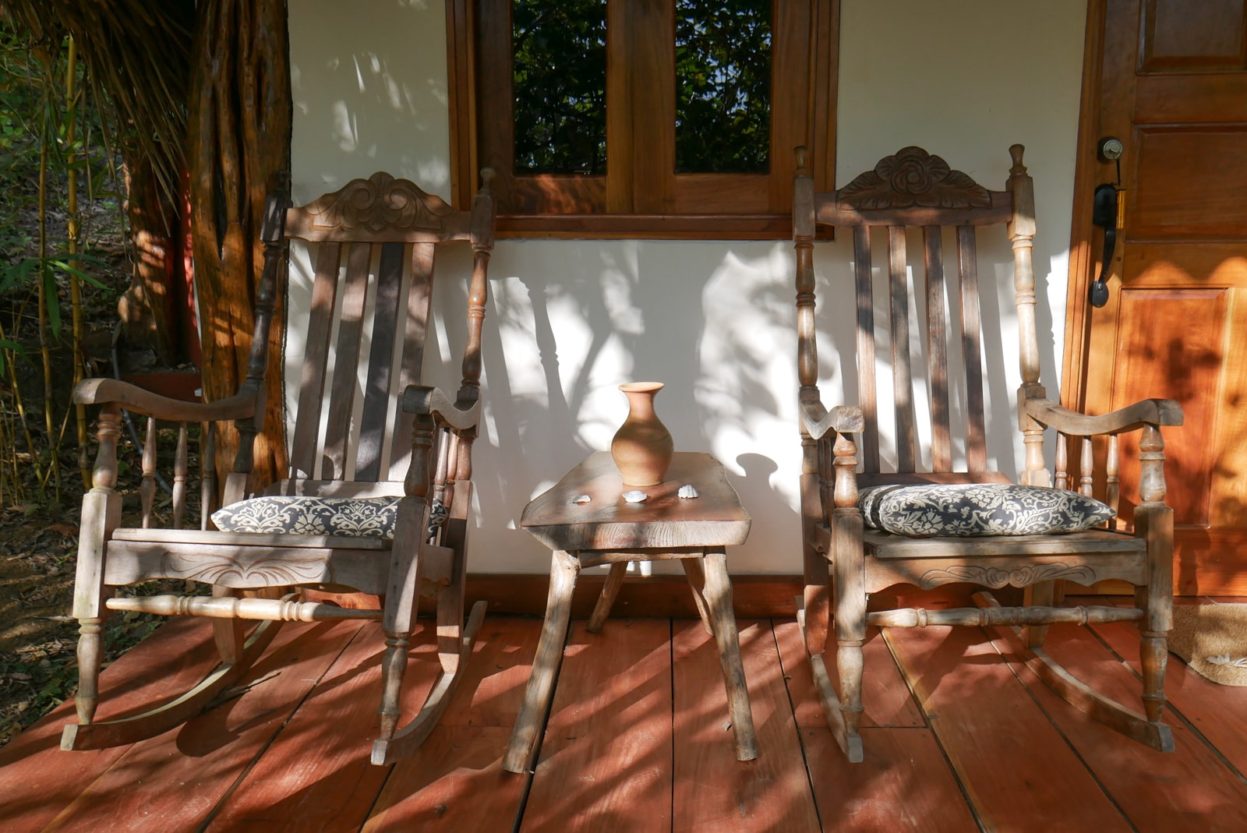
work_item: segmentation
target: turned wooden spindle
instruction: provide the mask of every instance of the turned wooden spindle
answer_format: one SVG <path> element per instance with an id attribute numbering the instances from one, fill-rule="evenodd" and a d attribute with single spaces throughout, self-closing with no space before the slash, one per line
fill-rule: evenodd
<path id="1" fill-rule="evenodd" d="M 1094 479 L 1093 475 L 1094 465 L 1094 450 L 1092 437 L 1080 437 L 1080 472 L 1078 493 L 1085 497 L 1092 497 Z"/>
<path id="2" fill-rule="evenodd" d="M 146 429 L 145 440 L 141 457 L 141 482 L 139 487 L 141 510 L 141 528 L 151 528 L 153 524 L 153 511 L 155 494 L 157 489 L 155 480 L 157 463 L 157 427 L 156 420 L 152 417 L 148 417 L 146 421 Z"/>
<path id="3" fill-rule="evenodd" d="M 202 481 L 200 516 L 201 529 L 207 530 L 211 528 L 210 518 L 216 507 L 217 495 L 216 491 L 215 458 L 215 425 L 211 423 L 203 423 L 201 427 L 200 442 L 200 462 Z"/>
<path id="4" fill-rule="evenodd" d="M 478 400 L 481 371 L 481 339 L 488 298 L 487 270 L 493 244 L 493 201 L 491 184 L 496 174 L 491 167 L 481 170 L 482 185 L 473 201 L 471 228 L 473 256 L 473 271 L 469 288 L 467 318 L 467 340 L 462 363 L 462 380 L 458 395 L 458 402 L 470 404 Z"/>
<path id="5" fill-rule="evenodd" d="M 433 442 L 434 426 L 432 418 L 426 415 L 418 415 L 413 419 L 412 440 L 412 459 L 404 483 L 405 495 L 425 497 L 431 480 L 429 462 L 429 455 Z"/>
<path id="6" fill-rule="evenodd" d="M 1142 437 L 1139 445 L 1140 475 L 1140 500 L 1145 503 L 1163 503 L 1167 492 L 1164 471 L 1164 443 L 1158 427 L 1153 425 L 1146 425 L 1142 430 Z"/>
<path id="7" fill-rule="evenodd" d="M 1108 448 L 1106 458 L 1106 502 L 1114 512 L 1114 518 L 1109 520 L 1108 527 L 1113 529 L 1116 525 L 1116 514 L 1119 510 L 1120 496 L 1120 484 L 1119 441 L 1118 435 L 1113 434 L 1108 437 Z"/>
<path id="8" fill-rule="evenodd" d="M 1068 449 L 1069 437 L 1063 434 L 1058 433 L 1056 437 L 1055 452 L 1055 487 L 1064 490 L 1068 490 L 1070 482 L 1068 470 Z"/>
<path id="9" fill-rule="evenodd" d="M 186 423 L 179 424 L 177 444 L 175 449 L 174 476 L 172 488 L 172 524 L 174 529 L 181 529 L 184 523 L 188 478 L 188 428 Z"/>

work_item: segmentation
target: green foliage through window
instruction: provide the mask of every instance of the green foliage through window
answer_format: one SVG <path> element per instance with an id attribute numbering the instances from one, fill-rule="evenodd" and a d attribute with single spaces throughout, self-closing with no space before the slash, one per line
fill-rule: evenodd
<path id="1" fill-rule="evenodd" d="M 676 167 L 678 172 L 717 173 L 765 173 L 769 172 L 771 57 L 771 0 L 676 0 Z"/>
<path id="2" fill-rule="evenodd" d="M 604 0 L 514 0 L 512 15 L 514 122 L 514 171 L 527 173 L 604 174 L 606 166 L 606 5 Z"/>

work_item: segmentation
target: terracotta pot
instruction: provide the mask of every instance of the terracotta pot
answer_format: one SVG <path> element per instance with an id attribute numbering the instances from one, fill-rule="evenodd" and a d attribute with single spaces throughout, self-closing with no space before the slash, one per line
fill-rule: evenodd
<path id="1" fill-rule="evenodd" d="M 620 385 L 619 389 L 628 397 L 630 411 L 627 418 L 612 440 L 611 453 L 625 485 L 643 487 L 661 483 L 672 458 L 673 444 L 671 435 L 655 413 L 653 399 L 664 384 L 657 382 L 632 382 Z"/>

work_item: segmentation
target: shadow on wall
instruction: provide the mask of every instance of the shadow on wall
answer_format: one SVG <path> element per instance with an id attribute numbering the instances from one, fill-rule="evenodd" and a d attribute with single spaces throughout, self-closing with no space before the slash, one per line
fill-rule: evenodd
<path id="1" fill-rule="evenodd" d="M 604 450 L 626 414 L 625 400 L 615 387 L 624 380 L 654 379 L 667 384 L 656 404 L 679 449 L 710 451 L 724 463 L 754 522 L 750 540 L 732 559 L 735 572 L 799 572 L 798 482 L 800 451 L 796 418 L 795 324 L 792 250 L 789 242 L 531 241 L 502 240 L 491 264 L 492 290 L 484 347 L 487 422 L 480 440 L 476 482 L 482 526 L 473 553 L 473 569 L 496 571 L 544 571 L 549 555 L 516 528 L 523 505 L 591 451 Z M 1015 470 L 1016 317 L 1012 305 L 1011 253 L 1003 237 L 985 242 L 982 251 L 989 456 L 1006 473 Z M 816 264 L 819 277 L 821 385 L 825 403 L 857 400 L 850 244 L 839 241 L 822 246 Z M 435 297 L 441 366 L 436 384 L 456 384 L 454 358 L 463 335 L 464 284 L 441 284 Z M 895 465 L 890 398 L 881 396 L 885 465 Z M 920 413 L 925 405 L 925 356 L 913 361 Z M 884 270 L 876 270 L 879 325 L 887 319 Z M 926 324 L 920 297 L 911 299 L 912 333 Z M 999 292 L 987 292 L 988 276 L 1006 279 Z M 953 404 L 954 419 L 964 423 L 964 405 Z M 1043 364 L 1055 364 L 1048 336 Z M 880 381 L 881 392 L 891 390 L 886 374 Z"/>
<path id="2" fill-rule="evenodd" d="M 366 177 L 379 168 L 414 181 L 430 192 L 448 199 L 450 189 L 448 92 L 446 86 L 446 39 L 420 36 L 415 43 L 412 36 L 433 25 L 432 16 L 441 20 L 439 31 L 444 31 L 444 19 L 432 13 L 431 0 L 396 0 L 369 3 L 363 16 L 384 24 L 362 25 L 359 4 L 306 1 L 291 4 L 292 88 L 295 136 L 314 137 L 314 141 L 293 141 L 294 199 L 298 204 L 337 188 L 356 176 Z"/>

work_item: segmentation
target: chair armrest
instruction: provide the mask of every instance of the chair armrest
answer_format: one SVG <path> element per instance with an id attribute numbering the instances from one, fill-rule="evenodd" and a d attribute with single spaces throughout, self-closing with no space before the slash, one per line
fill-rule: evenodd
<path id="1" fill-rule="evenodd" d="M 861 409 L 855 406 L 835 406 L 829 411 L 817 400 L 812 399 L 799 402 L 801 425 L 813 439 L 819 440 L 830 430 L 840 433 L 861 433 L 864 429 L 864 419 Z"/>
<path id="2" fill-rule="evenodd" d="M 1181 406 L 1176 401 L 1164 399 L 1145 399 L 1107 414 L 1092 416 L 1071 410 L 1045 399 L 1025 401 L 1025 413 L 1040 423 L 1072 436 L 1088 436 L 1119 433 L 1138 429 L 1146 425 L 1181 426 L 1184 418 Z"/>
<path id="3" fill-rule="evenodd" d="M 457 431 L 465 431 L 475 428 L 479 421 L 481 407 L 479 400 L 463 407 L 453 401 L 441 390 L 432 386 L 411 385 L 404 391 L 401 402 L 402 412 L 411 414 L 435 416 Z"/>
<path id="4" fill-rule="evenodd" d="M 83 380 L 74 389 L 72 397 L 74 403 L 86 405 L 116 404 L 127 410 L 164 420 L 180 422 L 205 422 L 249 418 L 255 415 L 256 398 L 254 393 L 242 393 L 211 403 L 199 403 L 169 398 L 151 392 L 132 384 L 113 379 L 94 378 Z"/>

